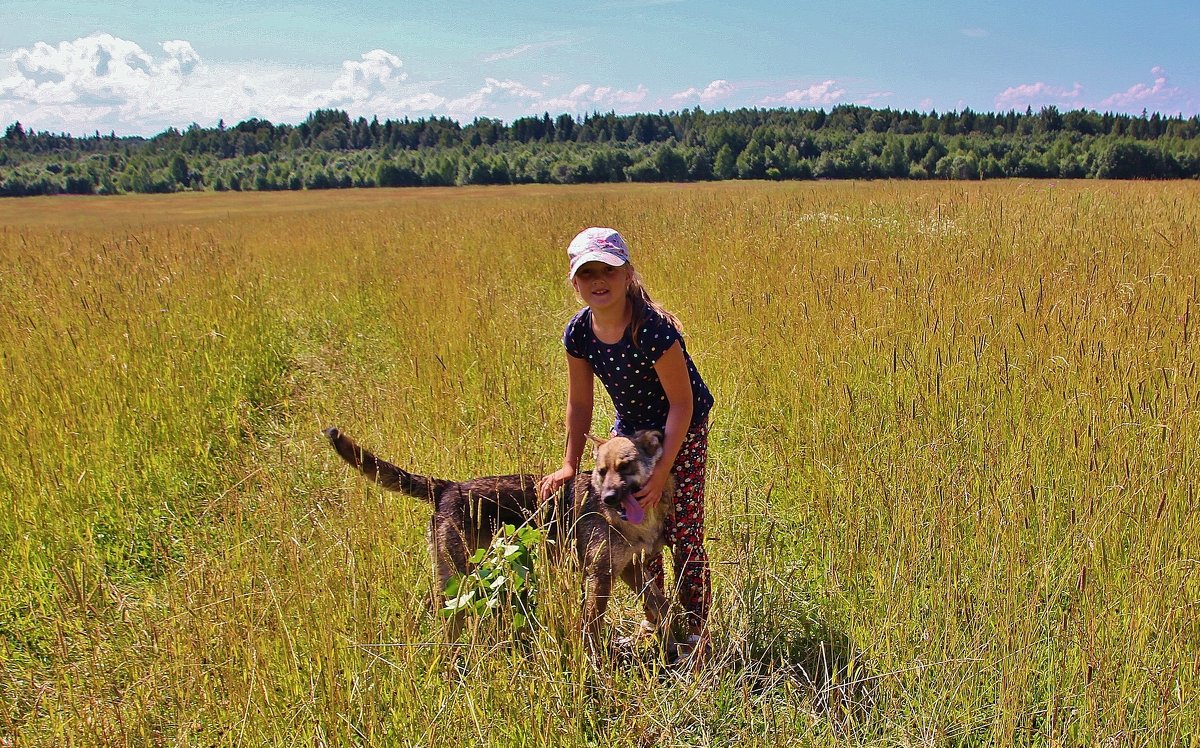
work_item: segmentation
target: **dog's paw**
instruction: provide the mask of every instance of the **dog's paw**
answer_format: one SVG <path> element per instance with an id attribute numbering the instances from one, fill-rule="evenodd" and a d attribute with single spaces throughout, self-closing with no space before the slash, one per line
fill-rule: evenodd
<path id="1" fill-rule="evenodd" d="M 703 669 L 708 662 L 712 653 L 711 641 L 707 635 L 693 635 L 688 636 L 684 641 L 672 642 L 668 650 L 669 661 L 672 666 L 693 672 L 698 672 Z"/>
<path id="2" fill-rule="evenodd" d="M 645 643 L 654 640 L 659 633 L 657 627 L 648 620 L 643 619 L 639 624 L 635 633 L 628 635 L 619 636 L 614 639 L 614 644 L 623 648 L 632 649 L 636 649 Z"/>

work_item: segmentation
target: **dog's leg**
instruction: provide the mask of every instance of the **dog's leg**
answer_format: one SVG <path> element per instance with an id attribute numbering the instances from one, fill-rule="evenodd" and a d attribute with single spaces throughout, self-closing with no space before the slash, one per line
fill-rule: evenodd
<path id="1" fill-rule="evenodd" d="M 649 629 L 657 638 L 659 646 L 665 649 L 671 641 L 671 602 L 666 596 L 660 581 L 650 577 L 646 570 L 646 558 L 638 558 L 622 572 L 622 577 L 632 590 L 641 597 L 645 618 L 645 622 L 649 624 Z"/>
<path id="2" fill-rule="evenodd" d="M 435 514 L 431 519 L 429 534 L 430 554 L 433 564 L 434 577 L 439 587 L 435 592 L 439 616 L 446 603 L 445 590 L 450 579 L 456 575 L 465 575 L 468 570 L 468 558 L 466 538 L 462 529 L 446 517 Z M 464 628 L 465 614 L 458 612 L 447 619 L 445 635 L 448 642 L 457 642 Z"/>
<path id="3" fill-rule="evenodd" d="M 590 568 L 584 579 L 584 597 L 582 630 L 584 644 L 590 659 L 597 664 L 603 661 L 605 652 L 602 643 L 602 635 L 603 621 L 611 593 L 612 580 L 611 571 L 606 566 L 602 568 L 598 564 Z"/>
<path id="4" fill-rule="evenodd" d="M 611 550 L 607 535 L 609 531 L 606 524 L 604 529 L 597 527 L 581 530 L 577 535 L 576 542 L 583 578 L 582 636 L 585 649 L 593 664 L 599 665 L 603 662 L 606 648 L 602 640 L 603 619 L 607 609 L 612 589 L 613 571 Z"/>

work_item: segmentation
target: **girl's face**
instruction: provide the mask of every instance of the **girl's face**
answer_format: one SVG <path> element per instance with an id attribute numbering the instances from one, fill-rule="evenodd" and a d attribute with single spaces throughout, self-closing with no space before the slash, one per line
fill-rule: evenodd
<path id="1" fill-rule="evenodd" d="M 571 281 L 574 288 L 586 305 L 593 308 L 607 308 L 611 305 L 619 305 L 625 302 L 630 277 L 628 265 L 614 267 L 598 261 L 586 263 L 579 268 Z"/>

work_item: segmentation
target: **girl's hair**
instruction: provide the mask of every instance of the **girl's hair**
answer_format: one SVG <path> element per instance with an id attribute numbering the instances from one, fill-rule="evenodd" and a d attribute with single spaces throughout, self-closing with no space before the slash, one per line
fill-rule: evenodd
<path id="1" fill-rule="evenodd" d="M 632 313 L 631 324 L 631 335 L 634 346 L 640 348 L 638 337 L 639 330 L 647 315 L 647 309 L 651 310 L 661 316 L 678 331 L 682 333 L 682 327 L 677 317 L 652 300 L 633 264 L 627 263 L 630 276 L 630 281 L 627 296 L 631 304 Z"/>

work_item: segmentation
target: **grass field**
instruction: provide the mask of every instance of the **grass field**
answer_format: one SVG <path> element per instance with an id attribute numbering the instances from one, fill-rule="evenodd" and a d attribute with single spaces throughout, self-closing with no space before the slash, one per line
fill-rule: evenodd
<path id="1" fill-rule="evenodd" d="M 1193 183 L 832 183 L 225 194 L 0 201 L 0 745 L 1200 745 L 1200 393 L 1197 286 L 1200 263 L 1200 187 Z M 424 505 L 355 479 L 317 436 L 332 423 L 400 464 L 443 477 L 549 469 L 560 461 L 566 371 L 558 335 L 577 303 L 565 281 L 564 246 L 580 227 L 599 224 L 621 229 L 653 294 L 682 319 L 690 350 L 716 397 L 709 467 L 708 548 L 714 563 L 714 663 L 698 676 L 641 667 L 592 672 L 578 644 L 578 583 L 569 572 L 542 571 L 541 627 L 520 647 L 486 626 L 452 659 L 430 601 Z M 632 629 L 639 612 L 626 594 L 609 616 L 618 629 Z"/>

